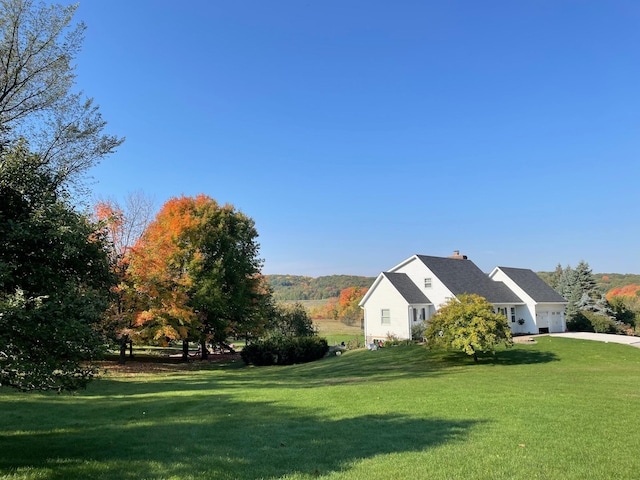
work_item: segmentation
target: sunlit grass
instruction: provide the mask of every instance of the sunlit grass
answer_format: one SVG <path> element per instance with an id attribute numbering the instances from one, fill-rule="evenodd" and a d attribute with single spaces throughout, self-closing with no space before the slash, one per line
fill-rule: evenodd
<path id="1" fill-rule="evenodd" d="M 393 347 L 376 351 L 357 351 L 311 363 L 286 367 L 244 367 L 240 362 L 210 365 L 204 370 L 167 371 L 129 376 L 110 374 L 77 395 L 25 394 L 0 390 L 0 478 L 21 479 L 103 478 L 108 479 L 146 478 L 285 479 L 337 478 L 344 479 L 435 478 L 530 479 L 635 478 L 639 470 L 640 421 L 636 414 L 640 405 L 640 349 L 622 345 L 543 337 L 534 345 L 520 345 L 491 357 L 483 357 L 477 366 L 467 356 L 430 352 L 422 347 Z"/>
<path id="2" fill-rule="evenodd" d="M 321 319 L 313 321 L 317 330 L 319 335 L 326 339 L 329 345 L 339 345 L 342 341 L 346 344 L 354 339 L 358 339 L 363 345 L 364 339 L 364 333 L 359 323 L 356 325 L 348 325 L 339 320 L 325 319 Z"/>

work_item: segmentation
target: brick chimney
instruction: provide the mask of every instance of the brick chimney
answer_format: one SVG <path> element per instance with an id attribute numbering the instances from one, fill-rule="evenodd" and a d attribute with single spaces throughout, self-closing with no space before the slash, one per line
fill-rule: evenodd
<path id="1" fill-rule="evenodd" d="M 468 256 L 464 255 L 460 255 L 460 251 L 459 250 L 455 250 L 453 253 L 453 255 L 447 258 L 466 260 Z"/>

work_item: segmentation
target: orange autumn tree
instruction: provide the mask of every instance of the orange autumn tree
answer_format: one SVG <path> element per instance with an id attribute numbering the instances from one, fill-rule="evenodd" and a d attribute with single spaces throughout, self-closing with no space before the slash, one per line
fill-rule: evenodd
<path id="1" fill-rule="evenodd" d="M 339 320 L 348 325 L 353 325 L 362 319 L 363 314 L 361 309 L 359 303 L 367 292 L 368 288 L 355 286 L 341 289 L 339 297 L 331 297 L 324 306 L 317 308 L 312 311 L 312 318 L 318 319 L 323 318 L 330 318 L 335 320 Z"/>
<path id="2" fill-rule="evenodd" d="M 239 332 L 248 325 L 255 329 L 270 302 L 270 292 L 265 290 L 260 270 L 262 262 L 257 256 L 259 247 L 256 242 L 257 234 L 253 220 L 229 205 L 221 206 L 206 194 L 193 197 L 172 198 L 164 205 L 132 251 L 130 270 L 136 287 L 147 299 L 147 307 L 138 313 L 137 324 L 143 335 L 161 343 L 174 340 L 183 341 L 183 357 L 188 356 L 188 342 L 198 340 L 202 345 L 202 355 L 207 356 L 206 342 L 223 343 L 229 335 Z"/>
<path id="3" fill-rule="evenodd" d="M 640 316 L 640 285 L 635 284 L 632 284 L 610 290 L 606 295 L 606 299 L 613 310 L 618 321 L 629 325 L 635 328 L 635 333 L 640 335 L 640 324 L 637 320 Z"/>
<path id="4" fill-rule="evenodd" d="M 359 287 L 355 286 L 356 287 L 349 287 L 341 291 L 338 303 L 339 305 L 339 318 L 345 323 L 352 325 L 354 324 L 363 317 L 362 309 L 359 307 L 359 303 L 362 299 L 368 290 L 368 288 Z"/>
<path id="5" fill-rule="evenodd" d="M 628 297 L 632 298 L 640 296 L 640 285 L 635 284 L 631 284 L 622 287 L 611 289 L 606 295 L 606 300 L 611 301 L 615 297 Z"/>

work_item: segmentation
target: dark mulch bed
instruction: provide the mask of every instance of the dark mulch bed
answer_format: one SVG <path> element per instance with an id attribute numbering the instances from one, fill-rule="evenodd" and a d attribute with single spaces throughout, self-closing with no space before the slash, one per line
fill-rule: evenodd
<path id="1" fill-rule="evenodd" d="M 159 373 L 197 370 L 208 366 L 213 363 L 229 362 L 235 360 L 241 360 L 240 353 L 226 353 L 224 354 L 210 354 L 207 360 L 203 360 L 199 357 L 190 357 L 186 362 L 179 357 L 139 355 L 137 355 L 132 358 L 127 357 L 125 364 L 118 364 L 118 357 L 110 357 L 105 360 L 95 363 L 103 370 L 107 373 L 129 374 L 144 373 Z"/>

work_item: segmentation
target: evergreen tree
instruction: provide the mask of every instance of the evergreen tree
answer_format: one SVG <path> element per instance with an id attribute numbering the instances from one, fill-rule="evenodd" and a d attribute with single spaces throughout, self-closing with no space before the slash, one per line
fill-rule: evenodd
<path id="1" fill-rule="evenodd" d="M 574 280 L 576 284 L 574 288 L 580 292 L 580 297 L 583 294 L 587 294 L 594 302 L 601 297 L 602 293 L 598 287 L 588 263 L 584 261 L 580 261 L 574 270 L 575 278 Z"/>
<path id="2" fill-rule="evenodd" d="M 554 271 L 549 278 L 549 284 L 553 289 L 557 289 L 560 283 L 561 277 L 562 279 L 563 269 L 560 263 L 559 262 Z"/>
<path id="3" fill-rule="evenodd" d="M 592 272 L 587 262 L 581 260 L 574 270 L 569 265 L 560 272 L 556 269 L 555 275 L 557 274 L 558 281 L 555 289 L 569 301 L 565 313 L 568 324 L 581 325 L 581 321 L 580 316 L 582 312 L 589 312 L 609 318 L 613 318 L 614 314 L 599 288 L 595 280 Z"/>

